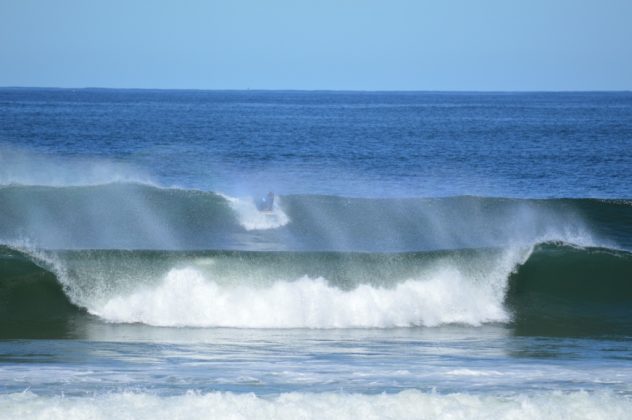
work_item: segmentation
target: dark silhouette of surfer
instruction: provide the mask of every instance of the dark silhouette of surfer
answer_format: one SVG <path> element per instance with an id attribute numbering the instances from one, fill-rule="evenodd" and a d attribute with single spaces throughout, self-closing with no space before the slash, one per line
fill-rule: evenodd
<path id="1" fill-rule="evenodd" d="M 268 192 L 268 194 L 259 201 L 257 205 L 258 210 L 262 212 L 269 212 L 273 211 L 274 202 L 275 196 L 273 192 Z"/>

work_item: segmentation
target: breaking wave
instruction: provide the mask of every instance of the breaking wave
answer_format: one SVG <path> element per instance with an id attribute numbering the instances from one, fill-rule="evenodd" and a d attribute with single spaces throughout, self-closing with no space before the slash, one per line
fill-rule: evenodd
<path id="1" fill-rule="evenodd" d="M 0 258 L 0 330 L 3 336 L 62 335 L 67 325 L 85 322 L 130 323 L 164 327 L 309 328 L 375 328 L 430 327 L 449 324 L 477 326 L 492 323 L 509 326 L 519 334 L 629 334 L 631 322 L 632 270 L 632 203 L 628 200 L 568 199 L 519 199 L 464 196 L 437 198 L 360 198 L 308 195 L 280 195 L 269 213 L 256 210 L 256 197 L 233 197 L 217 192 L 159 187 L 145 183 L 118 182 L 94 185 L 0 185 Z"/>
<path id="2" fill-rule="evenodd" d="M 212 251 L 186 252 L 147 251 L 51 251 L 35 258 L 24 252 L 4 246 L 1 252 L 0 300 L 2 331 L 8 334 L 27 320 L 36 328 L 49 328 L 48 324 L 93 317 L 112 323 L 139 323 L 156 326 L 189 327 L 292 328 L 362 328 L 429 327 L 454 323 L 476 326 L 486 323 L 502 323 L 524 334 L 628 334 L 632 323 L 632 253 L 604 248 L 580 248 L 560 243 L 544 243 L 531 248 L 511 250 L 489 249 L 391 254 Z"/>

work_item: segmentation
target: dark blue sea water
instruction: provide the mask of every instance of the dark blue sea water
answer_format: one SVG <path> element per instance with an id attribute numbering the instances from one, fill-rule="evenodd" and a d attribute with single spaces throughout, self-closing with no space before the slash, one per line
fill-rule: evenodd
<path id="1" fill-rule="evenodd" d="M 380 93 L 312 92 L 89 90 L 3 89 L 0 93 L 0 131 L 2 143 L 61 158 L 105 159 L 141 170 L 163 185 L 176 185 L 206 190 L 247 188 L 266 190 L 272 188 L 281 192 L 377 197 L 396 196 L 488 195 L 518 197 L 632 197 L 632 93 Z"/>
<path id="2" fill-rule="evenodd" d="M 483 93 L 81 90 L 76 89 L 0 89 L 0 418 L 224 417 L 247 418 L 627 418 L 632 402 L 632 93 Z M 275 203 L 264 212 L 259 201 L 272 191 Z"/>

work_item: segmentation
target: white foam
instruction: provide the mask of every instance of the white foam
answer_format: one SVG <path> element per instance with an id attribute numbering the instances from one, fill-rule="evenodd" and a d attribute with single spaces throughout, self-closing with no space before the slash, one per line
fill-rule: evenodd
<path id="1" fill-rule="evenodd" d="M 85 397 L 42 397 L 30 392 L 0 395 L 0 419 L 22 419 L 31 418 L 71 420 L 76 419 L 211 419 L 398 419 L 544 419 L 627 419 L 632 411 L 632 402 L 630 398 L 612 393 L 562 392 L 545 392 L 504 396 L 457 393 L 446 395 L 409 390 L 394 394 L 369 395 L 334 393 L 287 393 L 271 398 L 265 398 L 250 394 L 240 394 L 213 392 L 204 394 L 192 392 L 177 396 L 160 397 L 152 394 L 125 392 Z"/>
<path id="2" fill-rule="evenodd" d="M 155 326 L 272 328 L 378 328 L 428 326 L 455 323 L 474 325 L 490 322 L 508 322 L 510 317 L 503 303 L 508 276 L 515 266 L 526 258 L 529 251 L 506 253 L 487 272 L 465 273 L 445 262 L 429 268 L 418 278 L 410 279 L 388 288 L 363 284 L 351 290 L 344 290 L 331 285 L 325 279 L 304 277 L 293 281 L 279 281 L 267 286 L 244 284 L 221 284 L 206 276 L 200 271 L 191 267 L 171 269 L 158 285 L 146 286 L 131 293 L 122 294 L 95 305 L 86 304 L 90 312 L 110 322 L 129 323 L 143 323 Z"/>
<path id="3" fill-rule="evenodd" d="M 259 211 L 256 206 L 255 201 L 251 198 L 238 198 L 220 194 L 225 199 L 228 201 L 232 209 L 237 213 L 240 225 L 249 231 L 254 230 L 263 230 L 279 228 L 286 225 L 291 220 L 283 211 L 279 203 L 281 199 L 277 196 L 274 202 L 272 211 L 268 212 Z"/>

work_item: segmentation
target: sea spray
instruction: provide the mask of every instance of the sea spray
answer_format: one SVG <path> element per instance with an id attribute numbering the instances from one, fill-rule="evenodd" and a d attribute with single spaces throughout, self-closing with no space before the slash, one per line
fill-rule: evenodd
<path id="1" fill-rule="evenodd" d="M 132 165 L 104 158 L 65 158 L 26 150 L 0 143 L 0 185 L 30 185 L 64 187 L 73 186 L 89 186 L 113 183 L 143 183 L 149 185 L 158 185 L 147 172 Z"/>
<path id="2" fill-rule="evenodd" d="M 604 200 L 537 200 L 466 197 L 391 199 L 359 199 L 329 196 L 280 196 L 272 212 L 259 212 L 251 198 L 230 198 L 220 193 L 172 188 L 162 188 L 143 184 L 115 183 L 106 185 L 74 187 L 0 186 L 0 201 L 3 205 L 0 215 L 0 243 L 25 237 L 42 249 L 152 249 L 175 250 L 200 249 L 231 250 L 263 250 L 400 252 L 445 249 L 527 246 L 540 242 L 558 240 L 589 246 L 596 245 L 630 248 L 631 226 L 628 221 L 629 204 Z"/>

